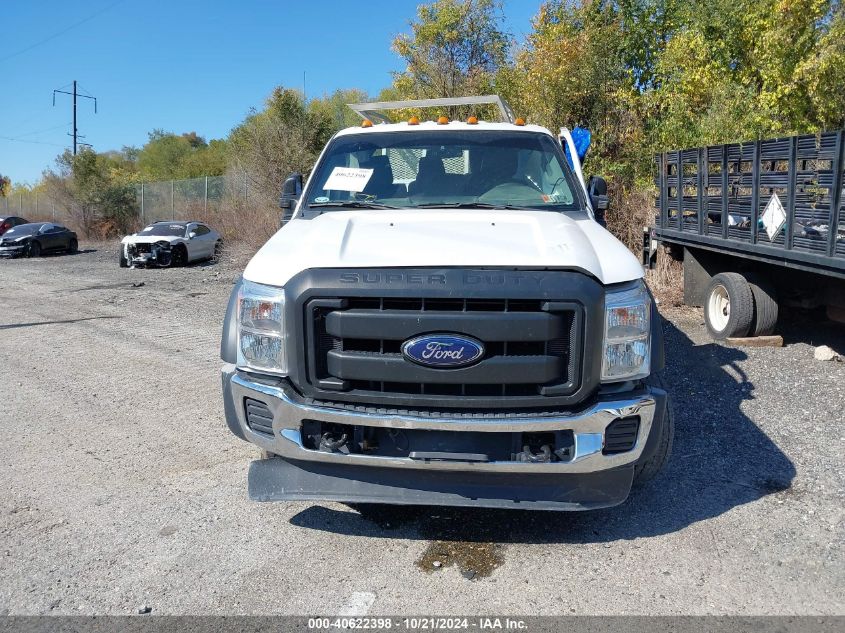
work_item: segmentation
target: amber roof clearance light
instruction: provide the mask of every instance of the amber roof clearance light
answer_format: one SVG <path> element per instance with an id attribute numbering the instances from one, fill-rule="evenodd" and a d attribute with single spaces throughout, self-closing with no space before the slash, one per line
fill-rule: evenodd
<path id="1" fill-rule="evenodd" d="M 520 117 L 518 117 L 514 122 L 514 124 L 518 126 L 522 126 L 526 125 L 526 122 L 524 118 Z"/>
<path id="2" fill-rule="evenodd" d="M 367 128 L 374 126 L 372 121 L 368 119 L 364 119 L 360 127 Z"/>
<path id="3" fill-rule="evenodd" d="M 478 118 L 474 116 L 469 116 L 467 119 L 467 124 L 473 125 L 478 124 Z"/>
<path id="4" fill-rule="evenodd" d="M 441 125 L 448 124 L 450 119 L 446 116 L 441 115 L 437 120 L 437 123 Z"/>
<path id="5" fill-rule="evenodd" d="M 414 116 L 411 116 L 408 121 L 408 125 L 419 125 L 419 121 L 418 117 Z"/>

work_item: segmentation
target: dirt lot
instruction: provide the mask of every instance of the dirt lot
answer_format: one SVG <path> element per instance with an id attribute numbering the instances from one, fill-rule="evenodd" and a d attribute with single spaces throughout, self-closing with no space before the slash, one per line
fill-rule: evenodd
<path id="1" fill-rule="evenodd" d="M 0 418 L 5 435 L 0 450 L 0 614 L 134 613 L 145 604 L 155 613 L 345 613 L 540 614 L 840 614 L 845 612 L 845 561 L 842 548 L 845 511 L 845 363 L 814 361 L 812 344 L 828 344 L 845 353 L 842 331 L 807 320 L 789 325 L 784 349 L 731 349 L 714 345 L 706 336 L 698 310 L 677 309 L 667 312 L 667 381 L 673 389 L 678 427 L 674 454 L 665 473 L 619 508 L 583 514 L 388 508 L 363 515 L 341 504 L 255 504 L 246 499 L 246 466 L 257 450 L 229 434 L 223 423 L 218 372 L 219 332 L 226 301 L 239 265 L 234 262 L 164 271 L 118 269 L 115 245 L 86 245 L 79 255 L 0 262 Z"/>

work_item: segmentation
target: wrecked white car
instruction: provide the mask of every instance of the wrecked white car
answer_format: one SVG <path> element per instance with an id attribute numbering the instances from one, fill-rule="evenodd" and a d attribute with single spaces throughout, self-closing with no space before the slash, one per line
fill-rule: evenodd
<path id="1" fill-rule="evenodd" d="M 152 266 L 157 267 L 183 266 L 191 262 L 206 260 L 215 260 L 219 257 L 223 243 L 220 234 L 204 223 L 193 221 L 160 221 L 149 225 L 139 232 L 122 238 L 119 256 L 120 267 Z"/>

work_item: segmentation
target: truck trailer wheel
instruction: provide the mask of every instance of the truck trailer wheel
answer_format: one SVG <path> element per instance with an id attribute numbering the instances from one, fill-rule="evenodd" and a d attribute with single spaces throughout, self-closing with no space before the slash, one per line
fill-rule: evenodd
<path id="1" fill-rule="evenodd" d="M 720 340 L 731 337 L 744 337 L 748 335 L 752 325 L 754 314 L 754 300 L 751 288 L 747 280 L 740 273 L 729 272 L 717 274 L 713 277 L 708 287 L 704 309 L 706 326 L 713 338 Z"/>
<path id="2" fill-rule="evenodd" d="M 773 285 L 765 278 L 749 272 L 745 276 L 751 289 L 754 303 L 754 317 L 751 329 L 751 336 L 767 336 L 773 334 L 777 325 L 779 309 L 776 292 Z"/>
<path id="3" fill-rule="evenodd" d="M 660 434 L 655 452 L 648 460 L 636 464 L 632 486 L 637 487 L 654 478 L 662 469 L 668 460 L 673 446 L 675 429 L 671 398 L 667 402 L 667 409 L 660 428 L 656 429 Z M 653 375 L 646 381 L 651 385 L 669 392 L 660 376 Z"/>

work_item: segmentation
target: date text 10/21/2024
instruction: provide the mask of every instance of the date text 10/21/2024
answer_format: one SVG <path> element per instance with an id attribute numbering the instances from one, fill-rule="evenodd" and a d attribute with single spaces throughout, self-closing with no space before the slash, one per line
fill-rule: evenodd
<path id="1" fill-rule="evenodd" d="M 482 617 L 472 618 L 458 617 L 454 618 L 444 617 L 405 617 L 401 618 L 379 617 L 328 617 L 308 618 L 308 629 L 315 630 L 348 629 L 377 630 L 389 630 L 395 628 L 399 630 L 419 631 L 428 630 L 467 630 L 471 629 L 482 630 L 528 630 L 528 625 L 526 621 L 516 618 Z"/>

